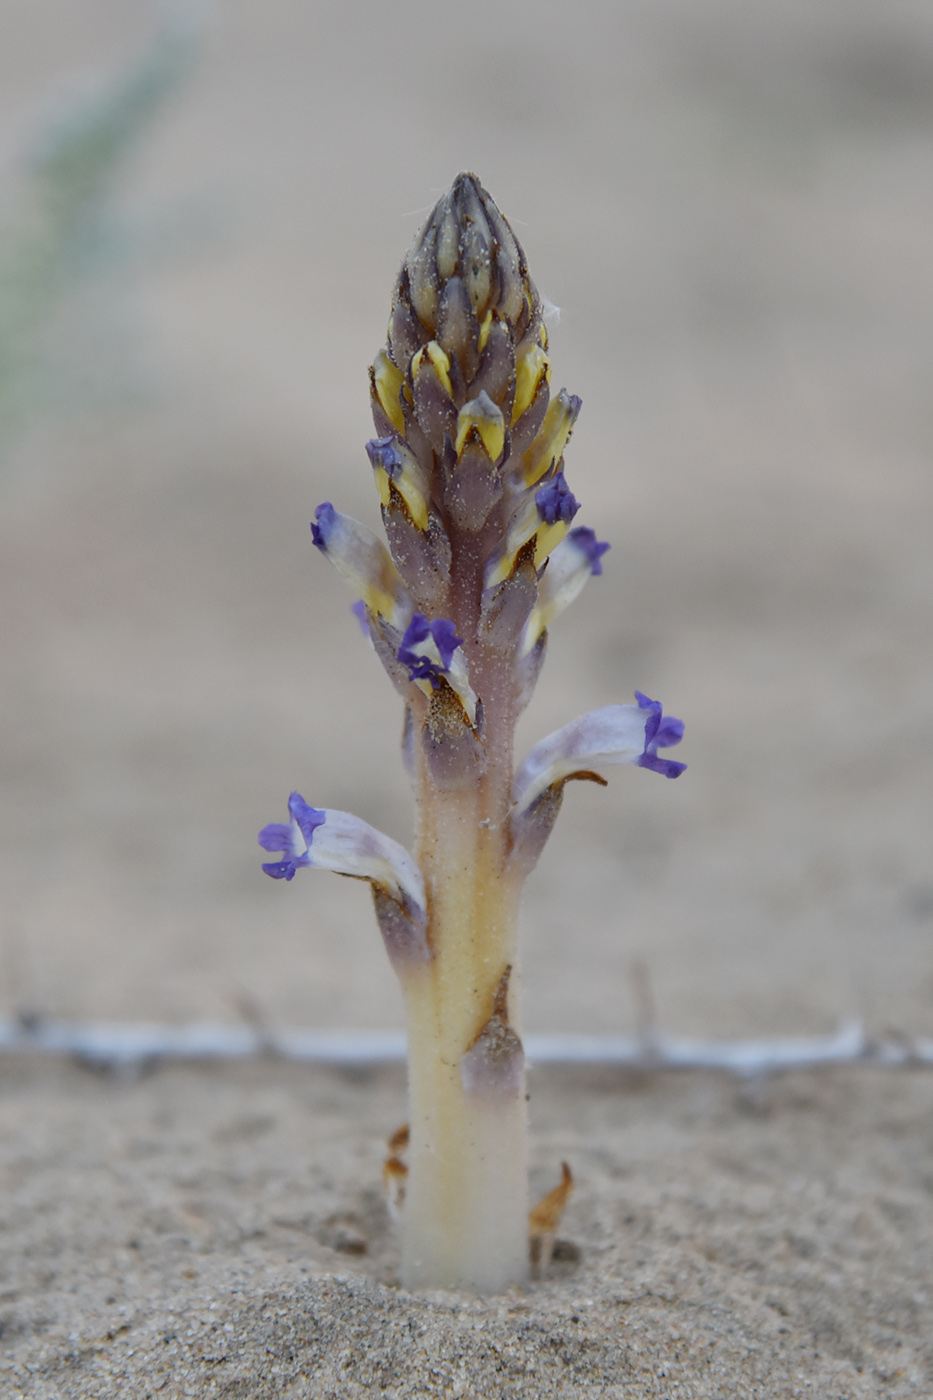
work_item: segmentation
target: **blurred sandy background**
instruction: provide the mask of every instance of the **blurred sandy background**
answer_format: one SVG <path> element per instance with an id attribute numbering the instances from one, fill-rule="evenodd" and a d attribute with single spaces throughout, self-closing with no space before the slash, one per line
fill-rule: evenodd
<path id="1" fill-rule="evenodd" d="M 930 858 L 933 709 L 933 394 L 933 8 L 924 0 L 605 0 L 376 5 L 216 0 L 188 81 L 152 122 L 113 198 L 116 235 L 96 279 L 72 288 L 49 325 L 31 417 L 0 421 L 0 1015 L 234 1020 L 246 1013 L 301 1025 L 397 1027 L 401 1008 L 363 889 L 321 873 L 278 885 L 262 876 L 256 834 L 297 786 L 314 804 L 348 808 L 407 841 L 412 813 L 397 751 L 400 705 L 358 633 L 342 583 L 310 546 L 309 518 L 324 498 L 376 525 L 365 371 L 384 336 L 393 276 L 426 211 L 461 168 L 475 169 L 515 225 L 540 289 L 563 310 L 552 340 L 554 377 L 585 400 L 567 466 L 587 522 L 613 543 L 604 571 L 557 628 L 520 748 L 585 710 L 647 691 L 688 722 L 678 783 L 622 768 L 605 791 L 574 784 L 526 902 L 527 1025 L 534 1030 L 632 1030 L 632 961 L 645 960 L 665 1027 L 712 1036 L 828 1030 L 853 1013 L 874 1028 L 933 1034 L 933 875 Z M 349 1075 L 292 1065 L 175 1066 L 128 1084 L 69 1064 L 4 1061 L 0 1105 L 0 1390 L 35 1400 L 124 1400 L 127 1395 L 502 1400 L 791 1400 L 926 1400 L 933 1388 L 931 1075 L 865 1070 L 787 1077 L 751 1103 L 722 1078 L 538 1070 L 532 1081 L 532 1186 L 545 1192 L 568 1157 L 579 1182 L 561 1229 L 579 1252 L 536 1288 L 501 1299 L 413 1298 L 393 1287 L 395 1248 L 377 1190 L 383 1140 L 405 1113 L 402 1070 Z M 54 111 L 74 113 L 148 52 L 165 13 L 143 0 L 6 0 L 0 32 L 0 325 L 11 235 L 29 188 L 23 162 Z"/>
<path id="2" fill-rule="evenodd" d="M 554 631 L 549 662 L 523 726 L 523 747 L 583 710 L 649 692 L 686 720 L 688 773 L 676 784 L 620 769 L 607 790 L 573 789 L 526 902 L 527 1023 L 535 1030 L 632 1028 L 631 960 L 646 958 L 665 1026 L 709 1035 L 827 1030 L 848 1013 L 913 1032 L 933 1033 L 933 875 L 929 866 L 933 719 L 933 411 L 933 10 L 921 0 L 786 0 L 767 6 L 720 0 L 358 4 L 225 1 L 209 12 L 202 58 L 129 165 L 118 203 L 141 222 L 177 207 L 207 211 L 206 231 L 101 289 L 97 312 L 114 327 L 78 354 L 126 373 L 128 391 L 34 417 L 6 443 L 0 484 L 2 667 L 0 1011 L 103 1018 L 236 1018 L 245 993 L 272 1019 L 312 1025 L 397 1026 L 401 1007 L 362 888 L 321 874 L 278 886 L 261 875 L 255 836 L 297 786 L 314 804 L 348 808 L 407 841 L 411 808 L 397 753 L 399 702 L 357 632 L 342 583 L 312 549 L 307 522 L 323 498 L 375 525 L 379 517 L 367 459 L 367 367 L 384 337 L 393 275 L 426 211 L 461 168 L 475 169 L 516 227 L 540 290 L 563 309 L 551 342 L 555 381 L 584 397 L 567 469 L 587 522 L 613 543 L 604 572 Z M 139 0 L 6 0 L 0 56 L 0 163 L 11 201 L 20 160 L 50 104 L 79 85 L 105 84 L 150 44 L 161 12 Z"/>

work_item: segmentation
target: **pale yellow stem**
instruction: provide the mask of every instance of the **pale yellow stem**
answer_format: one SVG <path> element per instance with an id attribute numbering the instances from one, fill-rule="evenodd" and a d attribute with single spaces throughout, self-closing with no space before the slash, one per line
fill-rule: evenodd
<path id="1" fill-rule="evenodd" d="M 458 793 L 423 792 L 420 858 L 427 884 L 432 958 L 402 974 L 407 1013 L 410 1110 L 410 1168 L 404 1216 L 402 1278 L 408 1287 L 459 1287 L 485 1292 L 496 1292 L 527 1277 L 529 1252 L 524 1076 L 504 1090 L 464 1090 L 459 1062 L 491 1015 L 493 994 L 507 966 L 515 966 L 518 888 L 504 873 L 505 834 L 500 821 L 485 815 L 491 805 L 501 819 L 502 807 L 480 783 Z M 511 1023 L 518 1021 L 514 989 L 508 1006 Z"/>

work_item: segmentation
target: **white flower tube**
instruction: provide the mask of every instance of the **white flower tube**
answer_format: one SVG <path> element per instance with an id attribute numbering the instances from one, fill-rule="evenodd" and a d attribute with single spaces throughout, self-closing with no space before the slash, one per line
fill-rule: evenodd
<path id="1" fill-rule="evenodd" d="M 671 717 L 663 718 L 661 703 L 636 692 L 638 705 L 612 705 L 585 714 L 548 736 L 532 749 L 516 773 L 512 788 L 513 820 L 525 814 L 548 788 L 580 771 L 597 769 L 609 765 L 632 763 L 657 771 L 668 777 L 677 777 L 686 765 L 657 757 L 657 747 L 671 747 L 681 741 L 684 723 Z"/>

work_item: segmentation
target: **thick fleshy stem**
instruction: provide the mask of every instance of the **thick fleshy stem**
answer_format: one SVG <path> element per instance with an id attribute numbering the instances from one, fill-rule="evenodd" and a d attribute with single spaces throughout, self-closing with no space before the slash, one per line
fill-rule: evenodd
<path id="1" fill-rule="evenodd" d="M 471 681 L 484 696 L 483 758 L 450 785 L 431 748 L 429 700 L 419 703 L 421 731 L 429 740 L 419 746 L 415 773 L 419 822 L 416 856 L 425 878 L 431 961 L 401 971 L 407 1016 L 410 1108 L 409 1177 L 403 1221 L 402 1278 L 408 1286 L 449 1286 L 495 1292 L 527 1277 L 529 1263 L 524 1058 L 518 1034 L 517 976 L 505 1007 L 498 1007 L 497 1030 L 504 1023 L 512 1029 L 499 1053 L 484 1054 L 497 991 L 507 970 L 516 965 L 520 879 L 509 869 L 512 743 L 515 718 L 511 669 L 500 656 L 476 642 L 482 581 L 478 566 L 472 578 L 461 576 L 450 600 L 457 632 L 474 639 L 469 658 Z M 469 1054 L 484 1072 L 470 1074 Z M 466 556 L 452 540 L 454 559 Z"/>

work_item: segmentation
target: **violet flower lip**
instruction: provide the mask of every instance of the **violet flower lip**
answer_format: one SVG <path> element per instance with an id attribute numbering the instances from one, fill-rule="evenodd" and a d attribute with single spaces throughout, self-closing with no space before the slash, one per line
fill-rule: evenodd
<path id="1" fill-rule="evenodd" d="M 541 520 L 546 524 L 555 525 L 559 520 L 569 524 L 578 512 L 580 506 L 567 484 L 562 471 L 557 471 L 550 482 L 535 493 L 535 501 Z"/>
<path id="2" fill-rule="evenodd" d="M 297 791 L 289 799 L 289 822 L 264 826 L 259 844 L 280 858 L 262 865 L 269 877 L 289 884 L 300 869 L 325 869 L 369 882 L 378 924 L 406 1004 L 410 1124 L 392 1138 L 384 1175 L 402 1229 L 402 1280 L 408 1287 L 455 1287 L 494 1293 L 528 1278 L 530 1236 L 541 1254 L 573 1184 L 565 1163 L 559 1186 L 528 1212 L 525 1077 L 517 939 L 520 893 L 558 818 L 565 783 L 583 778 L 603 783 L 602 769 L 624 763 L 676 779 L 686 766 L 658 753 L 681 742 L 684 725 L 639 691 L 634 704 L 611 704 L 583 715 L 541 740 L 516 767 L 512 750 L 516 722 L 532 695 L 546 655 L 548 630 L 601 570 L 609 544 L 576 520 L 581 507 L 565 476 L 564 454 L 582 405 L 579 396 L 552 387 L 545 313 L 515 233 L 475 176 L 462 173 L 434 209 L 401 266 L 393 298 L 388 338 L 369 371 L 375 436 L 365 446 L 379 498 L 386 540 L 325 501 L 314 511 L 312 542 L 350 584 L 357 618 L 405 707 L 403 758 L 413 781 L 417 811 L 416 841 L 411 852 L 351 813 L 311 807 Z"/>
<path id="3" fill-rule="evenodd" d="M 455 651 L 462 645 L 462 639 L 455 635 L 454 625 L 449 619 L 441 618 L 429 623 L 423 613 L 415 613 L 407 628 L 397 653 L 399 661 L 408 668 L 411 680 L 428 680 L 434 690 L 438 688 L 441 678 L 449 673 Z"/>

